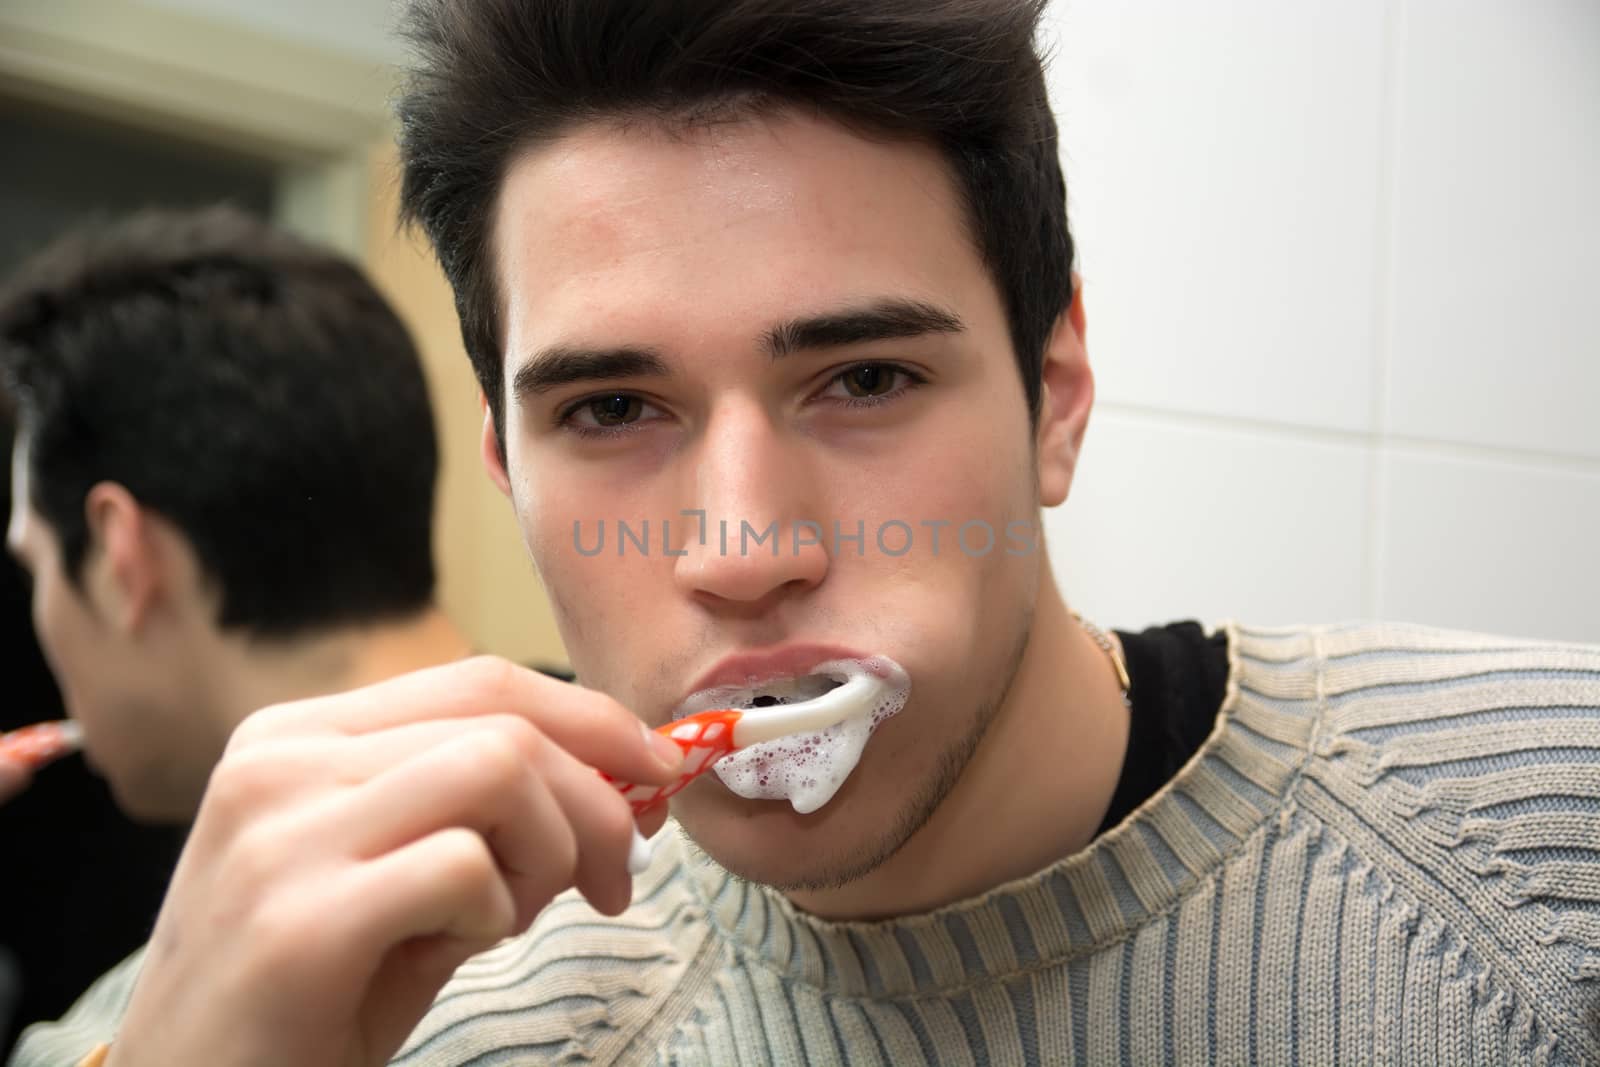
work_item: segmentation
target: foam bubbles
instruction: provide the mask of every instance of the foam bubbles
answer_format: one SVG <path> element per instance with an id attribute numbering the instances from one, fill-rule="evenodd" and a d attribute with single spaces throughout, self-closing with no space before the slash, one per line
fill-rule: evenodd
<path id="1" fill-rule="evenodd" d="M 843 682 L 866 674 L 879 683 L 869 689 L 858 711 L 830 727 L 749 746 L 720 759 L 713 768 L 728 789 L 747 799 L 788 800 L 796 812 L 807 815 L 829 802 L 856 766 L 868 739 L 880 724 L 904 708 L 910 689 L 910 678 L 898 664 L 883 656 L 860 660 L 838 660 L 818 665 L 811 673 Z M 760 708 L 746 714 L 760 715 Z"/>

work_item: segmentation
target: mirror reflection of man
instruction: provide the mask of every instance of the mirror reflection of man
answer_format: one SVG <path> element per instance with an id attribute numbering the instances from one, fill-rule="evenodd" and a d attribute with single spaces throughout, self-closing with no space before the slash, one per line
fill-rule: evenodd
<path id="1" fill-rule="evenodd" d="M 0 810 L 9 860 L 0 887 L 0 928 L 22 971 L 18 1022 L 59 1013 L 88 981 L 143 942 L 212 767 L 237 721 L 263 705 L 348 688 L 464 655 L 467 644 L 435 603 L 431 527 L 437 461 L 434 424 L 419 358 L 402 323 L 355 266 L 231 209 L 148 212 L 67 235 L 18 268 L 0 293 L 0 360 L 18 417 L 8 471 L 9 549 L 28 574 L 33 623 L 70 715 L 84 728 L 86 760 L 138 827 L 90 802 L 105 789 L 70 767 L 41 773 L 38 787 Z M 49 703 L 7 699 L 7 727 L 51 715 Z M 0 761 L 0 794 L 28 786 L 27 769 Z"/>
<path id="2" fill-rule="evenodd" d="M 0 1056 L 8 1053 L 23 1022 L 60 1015 L 92 980 L 146 939 L 182 844 L 180 827 L 133 823 L 119 811 L 105 783 L 79 761 L 70 760 L 30 786 L 28 770 L 0 758 L 0 838 L 10 859 L 0 882 Z M 0 651 L 5 667 L 5 696 L 0 701 L 0 733 L 62 716 L 60 697 L 32 629 L 27 574 L 9 558 L 0 559 Z M 118 892 L 110 896 L 79 873 L 87 855 L 118 871 Z M 10 502 L 10 463 L 0 463 L 0 500 Z M 9 415 L 0 414 L 0 441 L 14 441 L 14 425 Z"/>

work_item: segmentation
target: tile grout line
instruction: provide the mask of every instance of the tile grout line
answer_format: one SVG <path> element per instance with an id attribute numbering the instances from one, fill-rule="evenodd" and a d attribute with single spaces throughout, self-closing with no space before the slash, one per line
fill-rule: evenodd
<path id="1" fill-rule="evenodd" d="M 1368 494 L 1363 562 L 1364 574 L 1363 607 L 1369 618 L 1380 618 L 1385 610 L 1384 585 L 1388 549 L 1384 518 L 1390 483 L 1390 441 L 1389 426 L 1394 338 L 1394 280 L 1397 237 L 1394 224 L 1394 201 L 1400 139 L 1400 69 L 1405 41 L 1405 0 L 1389 0 L 1383 10 L 1382 59 L 1377 180 L 1374 227 L 1373 363 L 1370 429 L 1373 438 L 1368 445 Z"/>
<path id="2" fill-rule="evenodd" d="M 1374 447 L 1380 443 L 1377 433 L 1308 424 L 1297 424 L 1252 416 L 1208 413 L 1117 401 L 1102 401 L 1095 404 L 1096 414 L 1184 429 L 1210 429 L 1292 439 L 1302 443 L 1355 448 Z M 1384 434 L 1382 441 L 1390 455 L 1535 469 L 1541 472 L 1600 476 L 1600 458 L 1496 445 L 1484 445 L 1392 433 Z"/>

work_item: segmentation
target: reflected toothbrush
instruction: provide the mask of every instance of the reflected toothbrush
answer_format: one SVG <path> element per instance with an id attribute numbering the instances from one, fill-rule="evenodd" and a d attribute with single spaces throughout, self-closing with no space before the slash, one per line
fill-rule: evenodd
<path id="1" fill-rule="evenodd" d="M 38 771 L 53 762 L 80 750 L 83 743 L 82 725 L 72 720 L 60 720 L 33 724 L 0 735 L 0 758 L 21 765 L 31 771 Z"/>

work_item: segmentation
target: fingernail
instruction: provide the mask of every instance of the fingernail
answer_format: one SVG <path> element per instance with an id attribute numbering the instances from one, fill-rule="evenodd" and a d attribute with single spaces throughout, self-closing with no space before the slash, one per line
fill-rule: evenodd
<path id="1" fill-rule="evenodd" d="M 640 726 L 655 756 L 667 771 L 677 771 L 682 765 L 684 754 L 680 746 L 673 740 L 647 727 L 641 722 Z"/>
<path id="2" fill-rule="evenodd" d="M 635 875 L 643 873 L 649 866 L 653 857 L 653 845 L 635 826 L 627 863 L 630 874 Z"/>

